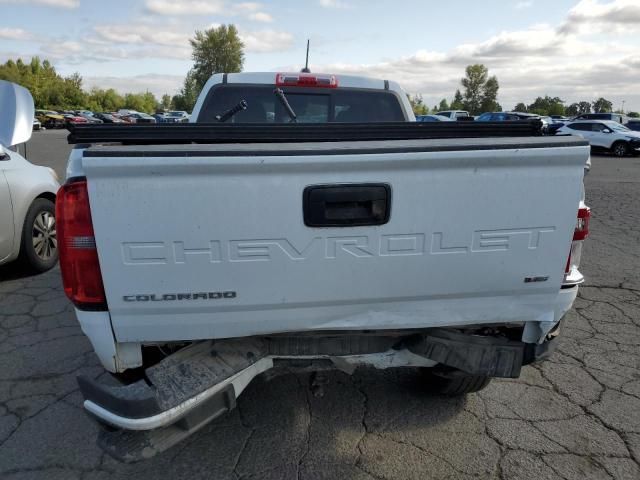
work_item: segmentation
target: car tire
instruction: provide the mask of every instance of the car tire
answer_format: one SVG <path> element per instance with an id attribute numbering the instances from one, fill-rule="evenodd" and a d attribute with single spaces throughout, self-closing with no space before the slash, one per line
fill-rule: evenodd
<path id="1" fill-rule="evenodd" d="M 628 151 L 628 146 L 627 146 L 626 142 L 619 141 L 614 143 L 611 148 L 611 152 L 614 156 L 619 157 L 623 157 L 627 155 Z"/>
<path id="2" fill-rule="evenodd" d="M 43 198 L 37 198 L 31 205 L 26 215 L 23 227 L 20 256 L 22 261 L 27 267 L 36 272 L 43 272 L 52 268 L 56 263 L 58 259 L 58 254 L 55 217 L 55 204 L 50 200 Z"/>
<path id="3" fill-rule="evenodd" d="M 484 375 L 474 375 L 466 374 L 458 370 L 444 372 L 431 368 L 423 368 L 422 372 L 427 385 L 428 390 L 439 395 L 450 396 L 462 396 L 468 394 L 477 392 L 487 387 L 492 378 Z"/>

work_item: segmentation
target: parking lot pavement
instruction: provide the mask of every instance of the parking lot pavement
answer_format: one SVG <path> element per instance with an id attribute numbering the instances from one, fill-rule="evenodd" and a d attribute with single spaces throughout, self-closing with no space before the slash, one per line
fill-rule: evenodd
<path id="1" fill-rule="evenodd" d="M 106 376 L 81 332 L 61 289 L 58 268 L 41 276 L 25 277 L 14 267 L 0 268 L 0 477 L 6 480 L 29 479 L 187 478 L 254 479 L 433 479 L 497 478 L 504 479 L 640 479 L 640 174 L 640 159 L 597 157 L 587 181 L 587 200 L 593 211 L 591 231 L 583 256 L 583 270 L 588 280 L 564 326 L 559 349 L 547 363 L 525 368 L 521 379 L 495 381 L 484 391 L 461 400 L 432 397 L 421 388 L 419 376 L 412 372 L 359 371 L 352 376 L 337 372 L 317 374 L 285 374 L 268 380 L 256 379 L 240 397 L 237 409 L 170 450 L 146 462 L 126 466 L 102 454 L 94 442 L 99 428 L 84 414 L 75 379 L 76 375 Z M 63 169 L 67 148 L 62 132 L 36 134 L 29 149 L 35 162 Z"/>

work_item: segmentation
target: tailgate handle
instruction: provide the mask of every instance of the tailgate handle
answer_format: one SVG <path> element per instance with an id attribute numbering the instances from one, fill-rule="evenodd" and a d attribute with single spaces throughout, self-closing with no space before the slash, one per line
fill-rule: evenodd
<path id="1" fill-rule="evenodd" d="M 389 221 L 390 210 L 391 190 L 389 184 L 340 184 L 338 185 L 316 185 L 306 187 L 303 194 L 303 204 L 304 224 L 310 227 L 341 227 L 383 225 Z"/>

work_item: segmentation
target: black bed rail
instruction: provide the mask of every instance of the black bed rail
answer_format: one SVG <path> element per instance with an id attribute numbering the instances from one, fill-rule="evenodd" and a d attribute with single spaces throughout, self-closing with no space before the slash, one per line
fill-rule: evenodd
<path id="1" fill-rule="evenodd" d="M 488 122 L 400 122 L 378 123 L 262 124 L 184 123 L 171 124 L 95 125 L 69 125 L 68 144 L 117 143 L 132 145 L 161 144 L 185 144 L 194 143 L 211 144 L 234 143 L 279 143 L 382 140 L 403 140 L 500 137 L 525 137 L 542 135 L 542 123 L 538 120 L 526 121 Z"/>

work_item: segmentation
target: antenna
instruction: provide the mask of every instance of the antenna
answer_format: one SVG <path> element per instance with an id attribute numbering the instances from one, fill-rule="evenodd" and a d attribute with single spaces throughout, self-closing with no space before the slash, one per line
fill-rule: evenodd
<path id="1" fill-rule="evenodd" d="M 308 38 L 307 42 L 306 57 L 305 67 L 301 70 L 301 73 L 310 73 L 310 69 L 308 68 L 309 56 L 309 48 L 310 42 Z"/>

